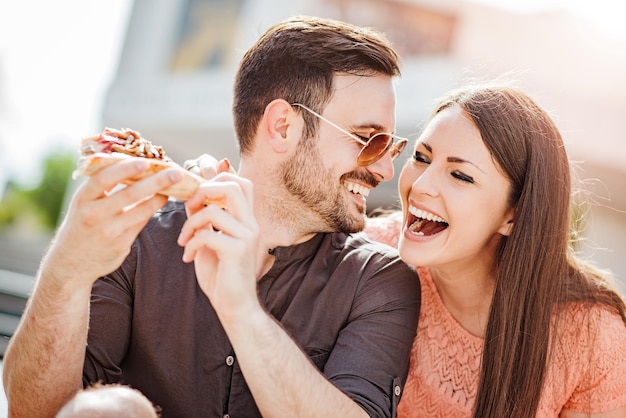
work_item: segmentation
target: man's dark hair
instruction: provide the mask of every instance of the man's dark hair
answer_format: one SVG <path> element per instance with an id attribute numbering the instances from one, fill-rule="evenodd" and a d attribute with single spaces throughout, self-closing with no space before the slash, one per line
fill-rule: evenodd
<path id="1" fill-rule="evenodd" d="M 288 19 L 269 28 L 265 33 L 244 55 L 235 79 L 233 112 L 236 133 L 239 141 L 240 153 L 245 154 L 252 149 L 254 136 L 267 104 L 276 99 L 283 99 L 291 103 L 303 103 L 320 113 L 333 95 L 333 77 L 339 73 L 366 76 L 383 74 L 391 77 L 400 76 L 399 57 L 383 34 L 372 29 L 357 26 L 336 20 L 300 16 Z M 304 136 L 309 138 L 315 134 L 317 123 L 310 115 L 304 114 L 306 125 Z"/>

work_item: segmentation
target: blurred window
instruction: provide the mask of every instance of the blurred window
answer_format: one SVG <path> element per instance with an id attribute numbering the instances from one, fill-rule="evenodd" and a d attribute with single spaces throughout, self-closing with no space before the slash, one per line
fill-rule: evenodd
<path id="1" fill-rule="evenodd" d="M 335 18 L 356 24 L 375 28 L 384 32 L 393 43 L 396 50 L 403 56 L 448 54 L 452 52 L 455 31 L 458 19 L 454 12 L 409 2 L 390 0 L 324 0 L 324 8 Z"/>
<path id="2" fill-rule="evenodd" d="M 190 71 L 218 68 L 228 65 L 235 51 L 234 45 L 241 8 L 245 0 L 186 0 L 181 18 L 177 40 L 172 56 L 171 67 L 173 72 Z"/>

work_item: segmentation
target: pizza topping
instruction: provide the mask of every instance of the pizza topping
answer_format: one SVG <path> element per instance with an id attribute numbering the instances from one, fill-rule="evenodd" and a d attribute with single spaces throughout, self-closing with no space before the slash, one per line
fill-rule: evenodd
<path id="1" fill-rule="evenodd" d="M 75 178 L 80 175 L 85 176 L 90 176 L 111 165 L 134 158 L 146 158 L 150 160 L 147 168 L 143 171 L 132 177 L 124 179 L 121 183 L 128 185 L 154 174 L 162 170 L 173 168 L 184 172 L 183 178 L 178 182 L 158 192 L 158 193 L 183 201 L 190 199 L 194 194 L 202 182 L 206 181 L 202 177 L 184 169 L 174 162 L 164 151 L 162 147 L 153 144 L 141 136 L 139 132 L 129 129 L 118 130 L 106 127 L 102 133 L 83 139 L 81 145 L 81 156 L 73 176 Z M 227 207 L 223 199 L 207 200 L 206 204 L 216 204 L 223 208 Z"/>
<path id="2" fill-rule="evenodd" d="M 129 129 L 124 129 L 120 130 L 109 128 L 105 128 L 103 132 L 97 136 L 84 139 L 82 144 L 81 151 L 82 155 L 94 154 L 99 152 L 108 153 L 117 152 L 133 156 L 162 160 L 163 161 L 172 161 L 170 157 L 166 155 L 162 147 L 151 143 L 150 141 L 142 137 L 139 132 Z"/>

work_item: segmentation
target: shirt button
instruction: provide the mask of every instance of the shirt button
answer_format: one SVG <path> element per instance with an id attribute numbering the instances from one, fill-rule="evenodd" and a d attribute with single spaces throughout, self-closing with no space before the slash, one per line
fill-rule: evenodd
<path id="1" fill-rule="evenodd" d="M 223 418 L 229 418 L 229 414 L 225 414 L 224 416 L 223 414 Z"/>
<path id="2" fill-rule="evenodd" d="M 396 396 L 400 396 L 401 392 L 401 390 L 400 386 L 395 386 L 394 389 L 394 393 Z"/>
<path id="3" fill-rule="evenodd" d="M 234 357 L 229 355 L 229 356 L 226 357 L 226 363 L 228 366 L 232 366 L 234 363 Z M 226 416 L 225 414 L 225 418 L 228 418 L 227 414 Z"/>

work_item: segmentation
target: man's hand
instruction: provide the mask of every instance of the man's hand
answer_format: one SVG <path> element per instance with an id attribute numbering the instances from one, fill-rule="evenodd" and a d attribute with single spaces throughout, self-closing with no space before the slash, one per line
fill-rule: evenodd
<path id="1" fill-rule="evenodd" d="M 209 299 L 223 322 L 233 320 L 245 310 L 259 306 L 256 290 L 256 259 L 259 228 L 253 213 L 253 190 L 251 182 L 236 175 L 224 172 L 219 174 L 212 180 L 201 185 L 195 195 L 186 202 L 188 218 L 181 231 L 178 242 L 185 247 L 183 258 L 184 263 L 194 261 L 198 283 L 203 291 Z M 217 205 L 205 203 L 211 201 L 219 201 L 224 203 L 224 209 Z"/>
<path id="2" fill-rule="evenodd" d="M 147 162 L 130 159 L 104 168 L 90 176 L 76 191 L 66 216 L 38 272 L 36 283 L 18 327 L 10 342 L 5 354 L 3 375 L 5 391 L 9 402 L 9 416 L 54 416 L 61 407 L 82 386 L 82 372 L 87 341 L 91 287 L 98 278 L 115 270 L 123 261 L 136 237 L 157 209 L 166 204 L 167 198 L 157 193 L 180 180 L 185 172 L 179 169 L 167 169 L 149 176 L 126 187 L 118 187 L 124 180 L 135 177 L 148 168 Z"/>
<path id="3" fill-rule="evenodd" d="M 150 176 L 127 187 L 116 186 L 126 179 L 137 175 L 147 168 L 147 162 L 131 160 L 118 163 L 103 169 L 91 176 L 78 189 L 73 198 L 64 221 L 60 227 L 54 243 L 47 257 L 45 265 L 53 276 L 65 280 L 84 280 L 89 286 L 98 278 L 109 273 L 118 267 L 130 250 L 131 244 L 156 210 L 167 202 L 167 198 L 156 193 L 179 181 L 182 177 L 181 171 L 168 169 Z"/>

